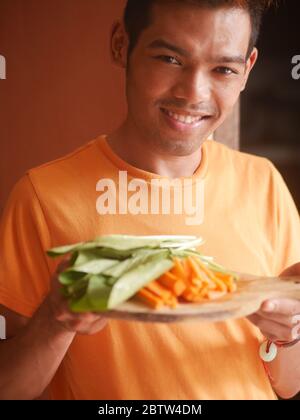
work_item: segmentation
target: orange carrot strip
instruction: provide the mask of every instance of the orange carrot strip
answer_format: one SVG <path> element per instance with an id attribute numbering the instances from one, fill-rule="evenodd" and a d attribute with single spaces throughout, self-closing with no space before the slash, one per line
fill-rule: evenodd
<path id="1" fill-rule="evenodd" d="M 183 293 L 182 295 L 184 298 L 185 299 L 189 301 L 193 301 L 193 298 L 199 294 L 200 289 L 198 287 L 191 285 L 189 285 Z"/>
<path id="2" fill-rule="evenodd" d="M 190 283 L 193 276 L 193 273 L 190 265 L 187 258 L 185 258 L 182 263 L 185 274 L 185 280 L 188 285 Z"/>
<path id="3" fill-rule="evenodd" d="M 195 260 L 197 261 L 193 261 L 193 265 L 196 262 L 197 269 L 198 273 L 198 277 L 203 283 L 204 284 L 208 285 L 210 289 L 216 289 L 216 284 L 197 263 L 198 262 L 196 258 Z M 194 256 L 193 258 L 195 258 Z"/>
<path id="4" fill-rule="evenodd" d="M 144 288 L 137 292 L 137 297 L 143 301 L 151 307 L 151 308 L 158 309 L 162 307 L 164 303 L 163 300 Z"/>
<path id="5" fill-rule="evenodd" d="M 228 285 L 228 290 L 231 294 L 232 293 L 237 291 L 237 285 L 234 281 Z"/>
<path id="6" fill-rule="evenodd" d="M 211 270 L 205 266 L 205 264 L 199 259 L 195 258 L 195 260 L 200 267 L 207 275 L 217 286 L 221 291 L 227 291 L 227 287 L 226 285 L 221 279 L 217 278 Z M 194 258 L 193 256 L 192 258 Z"/>
<path id="7" fill-rule="evenodd" d="M 168 306 L 172 308 L 176 308 L 178 304 L 178 301 L 176 297 L 174 296 L 167 304 Z"/>
<path id="8" fill-rule="evenodd" d="M 191 279 L 191 281 L 192 285 L 196 286 L 200 288 L 202 285 L 203 287 L 204 282 L 199 278 L 197 277 L 195 277 Z"/>
<path id="9" fill-rule="evenodd" d="M 179 296 L 183 293 L 186 288 L 186 286 L 185 282 L 173 274 L 169 272 L 168 272 L 159 277 L 158 279 L 159 283 L 171 290 L 175 296 Z"/>
<path id="10" fill-rule="evenodd" d="M 171 273 L 178 277 L 182 279 L 185 279 L 186 277 L 186 273 L 180 259 L 176 257 L 176 258 L 173 259 L 174 265 L 175 266 L 171 269 Z"/>
<path id="11" fill-rule="evenodd" d="M 173 307 L 177 305 L 177 300 L 176 296 L 173 295 L 171 291 L 166 288 L 157 281 L 152 281 L 152 282 L 148 284 L 145 288 L 153 293 L 159 297 L 163 300 L 165 304 L 170 305 Z"/>
<path id="12" fill-rule="evenodd" d="M 217 272 L 214 274 L 219 278 L 221 278 L 226 285 L 229 293 L 230 292 L 231 293 L 236 291 L 237 289 L 237 285 L 235 279 L 233 275 Z"/>
<path id="13" fill-rule="evenodd" d="M 189 256 L 187 259 L 187 261 L 190 266 L 192 273 L 197 277 L 201 278 L 201 271 L 199 270 L 199 266 L 198 266 L 193 258 L 194 257 Z"/>
<path id="14" fill-rule="evenodd" d="M 164 299 L 168 300 L 172 295 L 171 291 L 166 288 L 157 281 L 152 281 L 152 282 L 147 284 L 144 288 L 148 289 L 155 294 Z"/>
<path id="15" fill-rule="evenodd" d="M 195 294 L 191 292 L 186 290 L 183 294 L 182 296 L 185 300 L 190 302 L 193 301 L 193 300 L 195 296 Z"/>
<path id="16" fill-rule="evenodd" d="M 204 286 L 206 287 L 203 287 L 199 294 L 200 297 L 204 298 L 208 297 L 209 290 L 208 286 Z"/>
<path id="17" fill-rule="evenodd" d="M 230 274 L 228 274 L 220 272 L 214 272 L 215 276 L 216 276 L 221 279 L 225 281 L 229 280 L 234 277 Z"/>

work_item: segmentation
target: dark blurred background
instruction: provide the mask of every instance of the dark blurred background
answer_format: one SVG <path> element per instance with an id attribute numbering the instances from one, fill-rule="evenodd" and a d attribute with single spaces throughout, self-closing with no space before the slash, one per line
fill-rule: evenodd
<path id="1" fill-rule="evenodd" d="M 300 80 L 293 80 L 291 73 L 293 66 L 291 62 L 294 55 L 300 55 L 300 2 L 296 0 L 279 1 L 279 7 L 268 12 L 264 20 L 258 47 L 260 54 L 259 60 L 249 82 L 248 87 L 242 97 L 241 111 L 241 150 L 264 156 L 270 159 L 280 171 L 285 179 L 294 197 L 299 210 L 300 208 L 300 91 Z"/>

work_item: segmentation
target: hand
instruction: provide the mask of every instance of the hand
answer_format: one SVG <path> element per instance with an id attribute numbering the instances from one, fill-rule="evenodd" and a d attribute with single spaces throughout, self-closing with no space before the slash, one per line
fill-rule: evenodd
<path id="1" fill-rule="evenodd" d="M 271 341 L 281 341 L 290 342 L 300 338 L 300 300 L 290 299 L 283 299 L 271 299 L 263 302 L 258 312 L 248 317 L 251 322 L 258 327 L 264 336 Z M 280 276 L 291 276 L 300 275 L 300 263 L 298 263 L 284 271 Z"/>
<path id="2" fill-rule="evenodd" d="M 59 265 L 52 279 L 52 288 L 44 303 L 48 308 L 53 319 L 63 328 L 67 331 L 90 335 L 94 334 L 102 330 L 108 322 L 106 318 L 101 315 L 90 313 L 79 314 L 71 312 L 68 307 L 67 299 L 60 292 L 61 285 L 58 280 L 58 275 L 69 266 L 69 260 L 64 260 Z"/>

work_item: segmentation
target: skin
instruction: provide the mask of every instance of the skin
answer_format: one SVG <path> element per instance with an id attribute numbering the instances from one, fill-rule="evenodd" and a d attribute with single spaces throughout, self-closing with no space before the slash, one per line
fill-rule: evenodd
<path id="1" fill-rule="evenodd" d="M 260 310 L 248 318 L 252 323 L 258 327 L 266 338 L 272 341 L 283 341 L 290 342 L 300 337 L 300 324 L 299 320 L 300 308 L 300 301 L 292 299 L 276 299 L 266 301 L 262 304 Z M 293 346 L 286 348 L 278 348 L 278 352 L 277 356 L 272 363 L 268 363 L 267 367 L 273 387 L 279 396 L 283 398 L 290 398 L 297 394 L 300 390 L 300 366 L 299 362 L 300 352 L 300 341 Z M 281 276 L 300 276 L 300 262 L 284 270 Z M 298 324 L 298 328 L 294 327 Z"/>
<path id="2" fill-rule="evenodd" d="M 112 55 L 115 63 L 125 69 L 127 74 L 126 86 L 128 105 L 128 116 L 119 129 L 108 138 L 109 143 L 118 155 L 131 164 L 147 171 L 171 177 L 188 176 L 193 174 L 201 162 L 201 145 L 229 115 L 241 92 L 245 87 L 249 74 L 257 59 L 257 50 L 253 49 L 251 55 L 246 59 L 249 44 L 251 25 L 248 13 L 241 9 L 206 9 L 172 2 L 172 7 L 168 3 L 154 5 L 152 24 L 142 32 L 137 44 L 128 59 L 128 37 L 122 23 L 118 23 L 114 28 L 112 40 Z M 204 116 L 198 127 L 193 128 L 189 125 L 174 123 L 173 119 L 166 116 L 162 109 L 175 112 L 182 115 Z M 171 48 L 165 45 L 160 41 L 171 44 Z"/>
<path id="3" fill-rule="evenodd" d="M 115 64 L 125 69 L 127 74 L 128 116 L 119 129 L 108 137 L 108 141 L 115 152 L 130 164 L 150 172 L 171 177 L 191 176 L 201 163 L 201 147 L 206 138 L 221 124 L 231 111 L 245 85 L 257 58 L 256 48 L 246 60 L 250 34 L 250 18 L 245 11 L 237 9 L 202 9 L 173 3 L 171 8 L 158 4 L 153 11 L 153 22 L 142 34 L 136 47 L 128 60 L 128 37 L 121 23 L 116 24 L 112 32 L 111 51 Z M 66 268 L 68 261 L 64 261 L 59 267 L 52 280 L 52 287 L 44 302 L 30 320 L 0 305 L 0 313 L 6 317 L 9 339 L 0 343 L 0 399 L 29 399 L 46 398 L 45 392 L 76 334 L 94 334 L 100 332 L 107 323 L 106 319 L 96 314 L 73 314 L 68 310 L 66 302 L 59 292 L 57 274 Z M 286 299 L 275 301 L 275 308 L 265 311 L 272 302 L 264 302 L 260 311 L 249 318 L 266 336 L 282 340 L 290 339 L 292 314 L 300 312 L 300 302 Z M 270 365 L 276 391 L 283 397 L 290 397 L 299 390 L 300 374 L 298 362 L 300 354 L 299 345 L 287 350 L 280 350 L 275 362 Z M 162 108 L 178 113 L 210 116 L 197 127 L 184 126 L 167 117 Z M 162 39 L 184 50 L 179 53 L 162 46 L 149 48 L 153 42 Z M 221 56 L 239 56 L 245 61 L 239 64 L 215 59 Z M 288 275 L 300 275 L 300 264 L 289 268 Z"/>

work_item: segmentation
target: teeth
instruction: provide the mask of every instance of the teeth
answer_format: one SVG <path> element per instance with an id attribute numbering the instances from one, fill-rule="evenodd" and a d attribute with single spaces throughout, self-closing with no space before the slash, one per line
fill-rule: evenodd
<path id="1" fill-rule="evenodd" d="M 190 115 L 183 115 L 177 114 L 171 111 L 165 110 L 165 111 L 167 114 L 168 115 L 174 119 L 177 120 L 182 123 L 186 124 L 190 124 L 190 125 L 194 124 L 198 122 L 203 118 L 201 117 L 194 117 Z"/>

